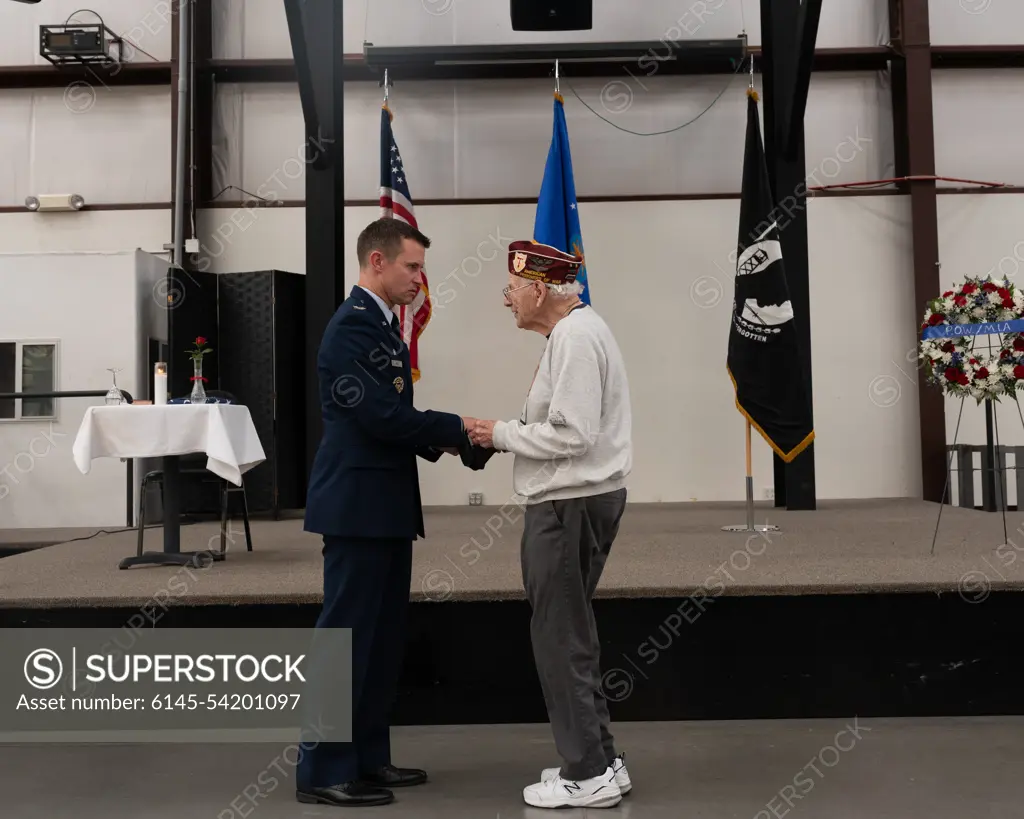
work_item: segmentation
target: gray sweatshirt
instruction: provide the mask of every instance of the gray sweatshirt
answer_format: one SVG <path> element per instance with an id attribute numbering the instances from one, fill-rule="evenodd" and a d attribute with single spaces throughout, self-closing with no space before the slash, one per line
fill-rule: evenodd
<path id="1" fill-rule="evenodd" d="M 610 327 L 590 306 L 573 310 L 556 324 L 549 337 L 519 421 L 495 423 L 492 440 L 495 449 L 514 453 L 513 490 L 529 504 L 558 499 L 596 495 L 624 487 L 632 466 L 631 413 L 629 389 L 624 362 Z"/>

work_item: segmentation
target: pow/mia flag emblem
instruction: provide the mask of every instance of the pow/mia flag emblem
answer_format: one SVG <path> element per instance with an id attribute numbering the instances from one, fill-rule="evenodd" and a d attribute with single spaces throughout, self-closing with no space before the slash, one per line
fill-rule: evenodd
<path id="1" fill-rule="evenodd" d="M 747 126 L 742 179 L 733 312 L 728 345 L 727 368 L 734 383 L 737 407 L 784 462 L 792 462 L 814 439 L 810 395 L 802 368 L 797 320 L 787 284 L 779 231 L 761 135 L 756 95 L 748 94 Z"/>

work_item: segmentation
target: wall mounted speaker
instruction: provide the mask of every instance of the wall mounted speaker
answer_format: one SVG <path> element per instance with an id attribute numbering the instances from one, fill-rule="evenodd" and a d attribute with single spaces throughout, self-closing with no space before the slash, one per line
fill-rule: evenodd
<path id="1" fill-rule="evenodd" d="M 513 31 L 553 31 L 592 30 L 592 0 L 510 0 L 511 19 Z"/>

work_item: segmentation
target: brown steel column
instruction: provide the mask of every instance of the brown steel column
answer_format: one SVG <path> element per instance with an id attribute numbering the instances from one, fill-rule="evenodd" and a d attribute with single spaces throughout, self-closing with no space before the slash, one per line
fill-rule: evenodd
<path id="1" fill-rule="evenodd" d="M 895 149 L 897 175 L 935 175 L 930 32 L 928 0 L 890 0 L 891 39 L 897 54 L 902 55 L 902 65 L 898 57 L 893 62 L 893 89 Z M 937 228 L 936 187 L 934 181 L 911 181 L 903 187 L 910 192 L 912 212 L 912 236 L 915 294 L 913 314 L 907 318 L 914 322 L 915 336 L 928 301 L 941 293 Z M 918 378 L 918 391 L 923 499 L 935 502 L 944 501 L 947 466 L 944 402 L 941 391 L 925 384 L 921 371 Z"/>

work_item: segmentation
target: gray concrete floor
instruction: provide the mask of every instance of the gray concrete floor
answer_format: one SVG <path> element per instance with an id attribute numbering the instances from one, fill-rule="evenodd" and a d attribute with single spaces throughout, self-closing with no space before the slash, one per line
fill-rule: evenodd
<path id="1" fill-rule="evenodd" d="M 868 819 L 1020 819 L 1024 812 L 1024 717 L 945 719 L 854 719 L 799 721 L 636 723 L 613 726 L 634 782 L 634 790 L 616 809 L 554 812 L 560 817 L 609 815 L 645 819 Z M 0 816 L 16 819 L 281 819 L 347 815 L 344 809 L 300 805 L 294 801 L 294 748 L 284 745 L 148 745 L 127 746 L 47 745 L 0 746 Z M 428 768 L 430 784 L 397 793 L 398 801 L 369 814 L 401 819 L 536 819 L 553 813 L 525 806 L 521 798 L 522 788 L 538 779 L 541 767 L 558 763 L 546 725 L 397 728 L 394 732 L 395 763 Z"/>

